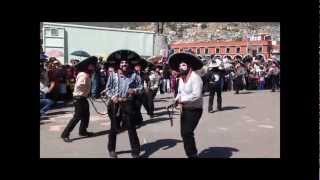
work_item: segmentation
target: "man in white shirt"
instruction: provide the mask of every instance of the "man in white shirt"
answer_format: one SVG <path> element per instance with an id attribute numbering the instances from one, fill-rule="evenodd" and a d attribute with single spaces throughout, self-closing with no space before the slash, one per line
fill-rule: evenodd
<path id="1" fill-rule="evenodd" d="M 185 152 L 188 158 L 194 158 L 198 157 L 196 145 L 194 135 L 194 131 L 202 115 L 203 109 L 203 104 L 202 91 L 203 83 L 201 77 L 196 73 L 194 71 L 201 69 L 203 65 L 200 59 L 189 53 L 177 53 L 170 56 L 169 60 L 169 64 L 172 69 L 180 72 L 179 85 L 178 89 L 178 93 L 175 99 L 176 103 L 181 107 L 181 134 L 184 144 Z"/>
<path id="2" fill-rule="evenodd" d="M 73 118 L 71 119 L 61 135 L 61 138 L 66 142 L 72 142 L 72 140 L 70 140 L 69 136 L 71 132 L 79 121 L 80 121 L 79 133 L 80 136 L 91 136 L 94 134 L 92 133 L 87 131 L 90 116 L 89 105 L 87 99 L 90 93 L 91 87 L 91 77 L 90 77 L 94 71 L 95 67 L 96 67 L 97 59 L 94 55 L 84 60 L 76 65 L 75 67 L 79 73 L 77 75 L 74 89 L 73 94 L 73 99 L 75 107 L 75 110 Z"/>

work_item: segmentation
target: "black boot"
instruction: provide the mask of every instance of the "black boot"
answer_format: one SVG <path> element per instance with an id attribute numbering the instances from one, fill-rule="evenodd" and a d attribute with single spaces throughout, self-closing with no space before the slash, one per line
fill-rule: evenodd
<path id="1" fill-rule="evenodd" d="M 192 155 L 187 157 L 190 159 L 196 159 L 200 157 L 196 154 Z"/>
<path id="2" fill-rule="evenodd" d="M 117 158 L 117 153 L 114 151 L 110 151 L 109 154 L 110 158 Z"/>
<path id="3" fill-rule="evenodd" d="M 73 141 L 68 137 L 70 136 L 61 136 L 61 138 L 62 138 L 64 142 L 69 143 Z"/>
<path id="4" fill-rule="evenodd" d="M 137 153 L 132 153 L 132 157 L 135 158 L 140 158 L 140 155 Z"/>

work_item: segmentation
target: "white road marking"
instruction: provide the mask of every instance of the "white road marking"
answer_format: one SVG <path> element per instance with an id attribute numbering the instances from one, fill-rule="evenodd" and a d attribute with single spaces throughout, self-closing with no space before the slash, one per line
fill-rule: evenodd
<path id="1" fill-rule="evenodd" d="M 49 126 L 49 131 L 53 131 L 55 132 L 62 131 L 60 130 L 66 126 L 67 125 L 55 125 L 53 126 Z"/>
<path id="2" fill-rule="evenodd" d="M 256 122 L 256 120 L 252 119 L 248 119 L 244 121 L 248 122 Z"/>
<path id="3" fill-rule="evenodd" d="M 275 128 L 273 126 L 269 125 L 258 125 L 258 127 L 265 128 L 270 128 L 268 129 Z"/>
<path id="4" fill-rule="evenodd" d="M 228 129 L 228 128 L 219 127 L 218 129 L 225 131 L 229 130 Z"/>
<path id="5" fill-rule="evenodd" d="M 70 113 L 71 114 L 67 114 L 55 116 L 55 118 L 70 118 L 74 115 Z"/>

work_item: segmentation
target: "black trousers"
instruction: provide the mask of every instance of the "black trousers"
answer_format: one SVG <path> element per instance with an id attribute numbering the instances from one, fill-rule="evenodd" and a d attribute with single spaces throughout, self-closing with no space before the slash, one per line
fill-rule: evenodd
<path id="1" fill-rule="evenodd" d="M 220 110 L 222 107 L 222 100 L 221 91 L 221 87 L 220 85 L 216 85 L 214 86 L 210 86 L 209 89 L 209 93 L 210 91 L 209 96 L 208 107 L 208 111 L 214 110 L 213 109 L 213 104 L 215 93 L 217 93 L 217 108 Z"/>
<path id="2" fill-rule="evenodd" d="M 73 102 L 74 100 L 75 111 L 73 117 L 69 122 L 62 134 L 61 137 L 67 137 L 69 136 L 71 132 L 80 120 L 80 124 L 79 133 L 82 134 L 86 132 L 88 127 L 90 114 L 88 101 L 87 100 L 85 97 L 78 98 L 74 97 Z"/>
<path id="3" fill-rule="evenodd" d="M 120 131 L 121 127 L 120 126 L 121 122 L 121 118 L 119 114 L 119 104 L 117 103 L 113 103 L 109 102 L 107 107 L 108 113 L 109 118 L 111 123 L 111 126 L 115 126 L 113 128 L 117 130 L 118 131 Z"/>
<path id="4" fill-rule="evenodd" d="M 185 152 L 188 157 L 191 157 L 197 154 L 197 150 L 194 135 L 194 131 L 199 122 L 200 119 L 203 111 L 202 109 L 188 109 L 184 108 L 182 109 L 181 118 L 181 122 L 180 120 L 181 126 L 181 135 L 183 140 Z"/>
<path id="5" fill-rule="evenodd" d="M 132 107 L 134 112 L 133 117 L 134 115 L 134 119 L 133 121 L 135 125 L 138 125 L 142 123 L 143 122 L 143 118 L 141 113 L 141 109 L 143 102 L 143 97 L 140 95 L 136 96 L 134 96 L 133 101 L 133 107 Z M 147 110 L 148 112 L 148 107 Z"/>
<path id="6" fill-rule="evenodd" d="M 158 88 L 154 90 L 150 90 L 152 95 L 152 99 L 153 101 L 158 91 Z"/>
<path id="7" fill-rule="evenodd" d="M 138 136 L 136 130 L 135 124 L 133 121 L 134 113 L 135 113 L 133 108 L 134 104 L 132 99 L 128 101 L 119 103 L 120 113 L 121 120 L 125 122 L 128 131 L 129 139 L 133 155 L 134 154 L 139 154 L 140 152 L 140 144 Z M 109 153 L 111 151 L 115 151 L 116 147 L 116 139 L 118 131 L 117 132 L 115 121 L 111 121 L 111 126 L 109 136 L 108 149 Z"/>
<path id="8" fill-rule="evenodd" d="M 150 89 L 146 89 L 144 93 L 142 97 L 141 95 L 142 103 L 143 105 L 146 110 L 148 115 L 153 115 L 154 111 L 153 93 Z"/>
<path id="9" fill-rule="evenodd" d="M 277 86 L 277 77 L 275 75 L 271 75 L 270 77 L 271 81 L 272 91 L 274 92 Z"/>
<path id="10" fill-rule="evenodd" d="M 238 77 L 237 77 L 233 80 L 234 88 L 234 89 L 238 95 L 240 88 L 241 90 L 242 81 L 242 77 L 240 76 Z"/>

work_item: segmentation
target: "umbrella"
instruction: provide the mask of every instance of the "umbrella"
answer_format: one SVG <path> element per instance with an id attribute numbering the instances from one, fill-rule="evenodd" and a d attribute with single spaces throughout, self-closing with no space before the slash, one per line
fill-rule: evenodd
<path id="1" fill-rule="evenodd" d="M 70 54 L 72 55 L 82 57 L 90 57 L 90 56 L 87 52 L 80 50 L 76 51 L 75 51 Z"/>
<path id="2" fill-rule="evenodd" d="M 49 57 L 63 57 L 64 55 L 64 53 L 62 51 L 55 49 L 52 50 L 46 53 Z"/>
<path id="3" fill-rule="evenodd" d="M 97 58 L 102 57 L 104 61 L 105 60 L 106 60 L 109 55 L 106 53 L 95 53 L 94 56 L 99 57 Z"/>
<path id="4" fill-rule="evenodd" d="M 47 61 L 48 56 L 42 53 L 41 55 L 40 53 L 40 60 L 43 61 Z"/>
<path id="5" fill-rule="evenodd" d="M 147 61 L 153 64 L 157 64 L 162 58 L 162 56 L 160 55 L 156 56 L 153 56 L 147 59 Z"/>

